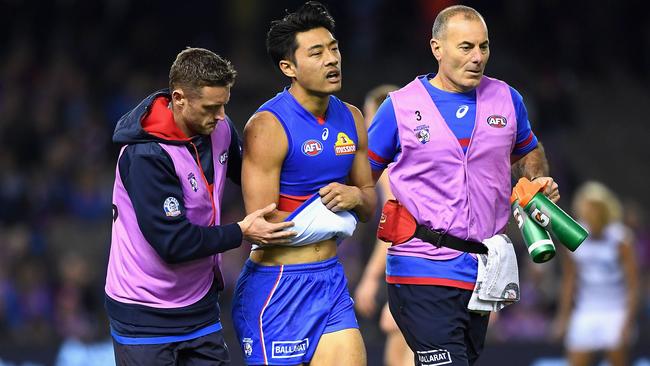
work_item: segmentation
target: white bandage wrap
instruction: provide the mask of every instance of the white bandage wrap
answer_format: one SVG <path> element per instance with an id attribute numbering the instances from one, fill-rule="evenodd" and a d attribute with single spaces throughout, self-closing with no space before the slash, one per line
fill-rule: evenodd
<path id="1" fill-rule="evenodd" d="M 282 246 L 302 246 L 318 242 L 329 239 L 335 238 L 338 244 L 354 233 L 358 220 L 355 214 L 350 211 L 331 212 L 322 202 L 318 194 L 315 194 L 302 204 L 289 216 L 284 220 L 293 222 L 294 226 L 284 230 L 297 232 L 296 236 L 290 239 L 290 243 Z M 253 250 L 259 247 L 254 245 Z"/>
<path id="2" fill-rule="evenodd" d="M 297 232 L 296 236 L 292 238 L 291 245 L 296 246 L 306 245 L 336 237 L 337 243 L 353 234 L 357 224 L 357 217 L 349 211 L 331 212 L 322 202 L 319 195 L 315 194 L 295 210 L 285 221 L 294 221 L 294 226 L 288 229 Z"/>

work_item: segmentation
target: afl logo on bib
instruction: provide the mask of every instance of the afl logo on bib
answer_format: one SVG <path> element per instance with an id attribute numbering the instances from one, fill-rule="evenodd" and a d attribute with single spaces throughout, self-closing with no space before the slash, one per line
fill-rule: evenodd
<path id="1" fill-rule="evenodd" d="M 496 128 L 502 128 L 506 126 L 507 125 L 507 121 L 505 117 L 498 115 L 492 115 L 487 118 L 487 122 L 489 126 Z"/>
<path id="2" fill-rule="evenodd" d="M 312 139 L 305 141 L 302 145 L 302 151 L 304 155 L 310 156 L 314 156 L 318 155 L 322 152 L 323 148 L 323 146 L 321 142 L 317 140 L 313 139 Z"/>
<path id="3" fill-rule="evenodd" d="M 337 138 L 335 145 L 335 153 L 337 156 L 340 155 L 352 154 L 356 152 L 356 146 L 354 142 L 343 132 L 339 132 Z"/>

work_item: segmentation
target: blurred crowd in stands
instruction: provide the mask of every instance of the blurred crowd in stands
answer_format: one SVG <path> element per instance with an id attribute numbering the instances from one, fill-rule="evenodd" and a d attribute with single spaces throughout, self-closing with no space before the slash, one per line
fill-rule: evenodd
<path id="1" fill-rule="evenodd" d="M 240 74 L 226 110 L 241 131 L 249 115 L 265 100 L 281 90 L 285 82 L 267 58 L 263 39 L 270 20 L 283 16 L 285 8 L 294 9 L 302 1 L 160 1 L 154 2 L 57 0 L 35 4 L 16 0 L 0 0 L 4 28 L 0 35 L 0 361 L 19 350 L 56 349 L 70 341 L 92 344 L 110 337 L 103 307 L 103 286 L 110 238 L 112 185 L 118 148 L 110 141 L 117 118 L 151 91 L 167 87 L 167 71 L 176 53 L 187 46 L 206 47 L 231 60 Z M 559 205 L 569 210 L 573 190 L 584 180 L 598 179 L 612 188 L 624 202 L 625 223 L 635 231 L 635 250 L 641 274 L 641 302 L 638 341 L 650 346 L 650 225 L 647 214 L 650 198 L 646 187 L 648 151 L 642 146 L 649 133 L 648 119 L 642 108 L 650 98 L 650 24 L 636 17 L 648 13 L 625 1 L 598 7 L 587 1 L 567 2 L 556 0 L 538 2 L 505 0 L 486 2 L 460 2 L 474 7 L 485 16 L 490 32 L 492 57 L 485 73 L 506 80 L 523 94 L 535 133 L 544 144 L 563 197 Z M 332 1 L 325 1 L 335 17 L 343 56 L 343 99 L 361 107 L 365 92 L 382 83 L 406 84 L 413 76 L 437 70 L 429 51 L 430 27 L 439 9 L 458 2 L 427 0 L 396 2 L 385 0 Z M 519 250 L 522 300 L 496 316 L 488 336 L 490 343 L 547 343 L 556 310 L 561 273 L 559 260 L 540 265 L 531 262 L 515 228 L 509 228 Z M 363 225 L 340 249 L 353 293 L 373 246 L 375 224 Z M 247 244 L 226 254 L 223 263 L 228 288 L 221 301 L 227 317 L 229 297 L 249 248 Z M 238 186 L 229 185 L 223 212 L 224 223 L 244 216 Z M 360 322 L 368 348 L 382 347 L 382 336 L 374 321 Z M 228 319 L 224 328 L 233 332 Z"/>

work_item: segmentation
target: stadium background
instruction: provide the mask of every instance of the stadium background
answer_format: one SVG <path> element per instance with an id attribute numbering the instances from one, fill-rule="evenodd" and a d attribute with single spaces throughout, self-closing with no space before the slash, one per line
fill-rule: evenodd
<path id="1" fill-rule="evenodd" d="M 110 237 L 112 183 L 117 149 L 110 141 L 117 118 L 150 92 L 167 86 L 167 71 L 176 54 L 186 46 L 207 47 L 231 60 L 239 73 L 227 111 L 240 130 L 252 112 L 287 84 L 266 56 L 264 41 L 269 22 L 284 15 L 284 8 L 294 9 L 303 1 L 196 1 L 60 0 L 44 1 L 0 0 L 2 27 L 0 34 L 0 365 L 55 365 L 85 365 L 102 364 L 110 350 L 101 343 L 107 339 L 107 322 L 103 310 L 103 283 Z M 439 9 L 458 2 L 475 7 L 486 17 L 491 41 L 491 58 L 485 73 L 507 81 L 523 94 L 536 135 L 545 144 L 552 172 L 561 186 L 562 206 L 569 209 L 573 190 L 583 181 L 596 178 L 613 188 L 625 202 L 628 221 L 638 235 L 636 246 L 642 277 L 642 304 L 639 319 L 639 336 L 633 352 L 635 365 L 648 365 L 650 352 L 650 233 L 646 214 L 650 199 L 647 189 L 649 120 L 644 109 L 650 100 L 650 38 L 649 5 L 630 1 L 448 1 L 324 0 L 337 21 L 336 35 L 342 45 L 344 82 L 340 97 L 360 107 L 368 90 L 382 83 L 406 84 L 416 75 L 437 70 L 428 45 L 431 25 Z M 549 339 L 561 278 L 559 261 L 534 266 L 519 243 L 523 301 L 503 311 L 489 332 L 488 345 L 480 364 L 561 365 L 562 345 Z M 372 247 L 374 225 L 365 225 L 340 249 L 353 291 Z M 242 362 L 228 314 L 230 294 L 248 249 L 244 247 L 226 254 L 224 268 L 229 286 L 221 300 L 225 327 L 235 366 Z M 381 365 L 383 337 L 374 320 L 360 321 L 369 354 L 369 365 Z M 238 188 L 230 185 L 225 196 L 224 221 L 233 221 L 244 217 Z"/>

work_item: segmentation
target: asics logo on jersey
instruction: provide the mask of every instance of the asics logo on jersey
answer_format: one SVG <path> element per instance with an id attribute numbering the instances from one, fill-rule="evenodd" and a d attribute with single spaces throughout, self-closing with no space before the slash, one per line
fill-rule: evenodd
<path id="1" fill-rule="evenodd" d="M 507 121 L 505 117 L 498 115 L 492 115 L 487 118 L 487 122 L 489 126 L 496 128 L 502 128 L 506 126 L 507 125 Z"/>
<path id="2" fill-rule="evenodd" d="M 323 146 L 321 142 L 317 140 L 313 139 L 312 139 L 305 141 L 302 145 L 302 151 L 304 155 L 309 156 L 315 156 L 320 154 L 323 150 Z"/>
<path id="3" fill-rule="evenodd" d="M 462 118 L 467 114 L 469 107 L 470 106 L 465 105 L 461 105 L 457 111 L 456 112 L 456 117 L 460 119 L 461 118 Z"/>

